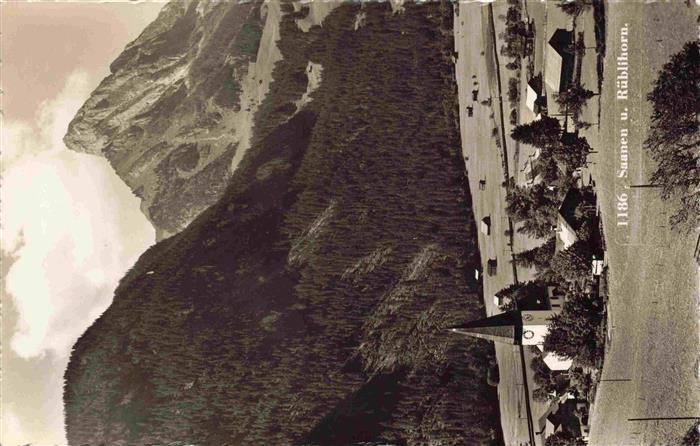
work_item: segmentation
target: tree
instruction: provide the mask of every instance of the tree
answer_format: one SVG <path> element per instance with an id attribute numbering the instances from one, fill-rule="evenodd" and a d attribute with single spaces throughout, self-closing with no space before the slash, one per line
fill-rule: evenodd
<path id="1" fill-rule="evenodd" d="M 526 251 L 522 251 L 514 254 L 514 260 L 517 266 L 526 267 L 533 267 L 539 270 L 545 269 L 549 267 L 551 260 L 555 253 L 555 247 L 556 241 L 555 237 L 550 236 L 545 243 L 541 245 Z"/>
<path id="2" fill-rule="evenodd" d="M 561 356 L 576 360 L 580 365 L 595 366 L 602 357 L 602 352 L 597 340 L 597 332 L 603 319 L 603 304 L 598 298 L 592 297 L 582 292 L 569 290 L 562 312 L 552 317 L 548 327 L 548 332 L 544 339 L 544 350 L 554 352 Z"/>
<path id="3" fill-rule="evenodd" d="M 508 301 L 509 301 L 509 305 L 500 306 L 502 310 L 510 309 L 514 309 L 517 304 L 517 308 L 535 307 L 536 301 L 544 295 L 546 291 L 542 283 L 535 281 L 529 281 L 525 283 L 512 284 L 496 293 L 496 296 Z"/>
<path id="4" fill-rule="evenodd" d="M 574 123 L 576 129 L 579 130 L 584 130 L 588 129 L 593 126 L 592 125 L 591 123 L 584 121 L 579 120 L 581 119 L 576 119 Z"/>
<path id="5" fill-rule="evenodd" d="M 534 373 L 534 383 L 541 387 L 546 387 L 552 378 L 552 374 L 550 370 L 540 355 L 538 355 L 533 357 L 531 361 L 530 366 Z"/>
<path id="6" fill-rule="evenodd" d="M 587 0 L 576 0 L 570 1 L 566 0 L 556 5 L 565 13 L 573 17 L 576 17 L 588 9 L 592 6 L 591 2 Z"/>
<path id="7" fill-rule="evenodd" d="M 519 83 L 519 79 L 515 77 L 511 77 L 508 82 L 508 99 L 512 105 L 519 100 L 520 96 Z"/>
<path id="8" fill-rule="evenodd" d="M 544 211 L 535 213 L 529 218 L 522 221 L 521 225 L 518 227 L 517 232 L 535 238 L 543 238 L 548 236 L 552 233 L 552 229 L 556 221 L 556 217 L 554 213 Z"/>
<path id="9" fill-rule="evenodd" d="M 548 403 L 553 400 L 556 397 L 543 388 L 541 387 L 537 387 L 539 388 L 534 389 L 533 394 L 532 396 L 534 401 L 542 403 Z"/>
<path id="10" fill-rule="evenodd" d="M 660 72 L 653 89 L 647 97 L 653 106 L 649 136 L 644 143 L 644 148 L 658 164 L 651 177 L 651 183 L 661 185 L 661 196 L 665 199 L 677 199 L 679 203 L 676 213 L 671 217 L 671 222 L 674 227 L 685 226 L 689 231 L 700 225 L 700 136 L 698 121 L 696 117 L 700 110 L 700 53 L 698 41 L 685 43 L 683 50 L 673 56 Z"/>
<path id="11" fill-rule="evenodd" d="M 541 183 L 530 187 L 514 186 L 510 189 L 506 197 L 507 203 L 506 210 L 508 214 L 514 221 L 523 224 L 518 228 L 518 232 L 523 233 L 538 238 L 546 237 L 551 232 L 552 226 L 555 224 L 558 207 L 558 200 L 557 193 L 549 188 L 545 184 Z"/>
<path id="12" fill-rule="evenodd" d="M 534 373 L 534 381 L 537 386 L 542 389 L 548 394 L 562 395 L 568 389 L 569 385 L 568 380 L 564 374 L 552 372 L 544 361 L 541 355 L 535 355 L 531 361 L 530 366 Z"/>
<path id="13" fill-rule="evenodd" d="M 553 256 L 550 267 L 554 275 L 564 281 L 570 282 L 587 279 L 591 272 L 591 265 L 592 251 L 588 240 L 578 240 L 566 249 L 558 252 Z"/>
<path id="14" fill-rule="evenodd" d="M 591 97 L 595 95 L 592 91 L 587 89 L 581 85 L 575 85 L 562 92 L 555 96 L 555 101 L 560 105 L 567 108 L 568 112 L 573 114 L 577 114 Z"/>
<path id="15" fill-rule="evenodd" d="M 533 163 L 533 175 L 540 175 L 542 179 L 542 182 L 551 186 L 557 185 L 558 186 L 563 186 L 563 182 L 569 177 L 562 174 L 556 161 L 552 156 L 551 152 L 545 149 Z M 568 190 L 567 186 L 561 190 Z"/>
<path id="16" fill-rule="evenodd" d="M 519 142 L 541 148 L 547 148 L 548 146 L 558 144 L 561 134 L 561 127 L 559 121 L 555 118 L 544 115 L 541 119 L 533 121 L 529 123 L 516 126 L 511 133 L 512 138 Z"/>
<path id="17" fill-rule="evenodd" d="M 700 422 L 695 422 L 687 432 L 682 440 L 682 446 L 695 446 L 700 445 Z"/>
<path id="18" fill-rule="evenodd" d="M 580 437 L 577 437 L 567 431 L 561 431 L 553 434 L 549 436 L 545 439 L 545 446 L 585 446 L 586 442 Z"/>
<path id="19" fill-rule="evenodd" d="M 589 397 L 591 390 L 593 380 L 590 373 L 585 371 L 582 367 L 572 367 L 568 372 L 569 379 L 570 383 L 570 387 L 576 390 L 584 399 Z"/>
<path id="20" fill-rule="evenodd" d="M 512 187 L 509 191 L 506 198 L 507 202 L 506 210 L 508 214 L 514 221 L 519 222 L 531 218 L 535 213 L 543 212 L 549 215 L 556 212 L 557 204 L 557 198 L 556 193 L 550 190 L 545 185 L 540 183 L 530 187 L 516 186 Z"/>
<path id="21" fill-rule="evenodd" d="M 553 146 L 551 146 L 552 154 L 555 160 L 565 166 L 570 172 L 585 165 L 588 155 L 592 150 L 585 137 L 580 137 L 574 134 L 565 134 L 562 139 L 562 144 Z"/>

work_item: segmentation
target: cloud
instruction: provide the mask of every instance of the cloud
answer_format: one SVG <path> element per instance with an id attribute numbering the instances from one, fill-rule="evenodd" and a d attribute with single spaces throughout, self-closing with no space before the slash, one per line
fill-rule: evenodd
<path id="1" fill-rule="evenodd" d="M 62 142 L 68 123 L 90 92 L 91 83 L 86 74 L 74 73 L 69 77 L 63 90 L 56 98 L 41 105 L 36 124 L 21 122 L 7 122 L 2 133 L 2 181 L 0 211 L 2 252 L 17 258 L 6 277 L 6 290 L 18 312 L 18 319 L 10 345 L 15 353 L 24 359 L 41 357 L 52 351 L 59 359 L 67 357 L 73 344 L 86 328 L 109 306 L 118 281 L 139 256 L 155 239 L 155 232 L 139 209 L 139 201 L 116 175 L 104 158 L 69 151 Z"/>
<path id="2" fill-rule="evenodd" d="M 3 408 L 0 424 L 3 434 L 3 441 L 7 444 L 17 444 L 21 443 L 23 439 L 27 438 L 27 435 L 25 431 L 20 418 L 16 415 L 12 409 L 8 407 L 9 408 Z"/>

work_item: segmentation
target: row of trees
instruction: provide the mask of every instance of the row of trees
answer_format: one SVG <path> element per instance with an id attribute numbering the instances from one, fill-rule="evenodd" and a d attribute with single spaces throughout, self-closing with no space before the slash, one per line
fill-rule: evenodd
<path id="1" fill-rule="evenodd" d="M 519 118 L 520 84 L 522 65 L 522 59 L 532 55 L 532 47 L 531 43 L 533 35 L 526 21 L 523 20 L 522 4 L 520 0 L 509 0 L 507 14 L 499 16 L 505 23 L 506 30 L 500 33 L 499 37 L 504 44 L 501 47 L 500 51 L 503 56 L 510 58 L 510 61 L 506 64 L 506 68 L 512 71 L 513 75 L 508 79 L 508 99 L 510 107 L 510 124 L 516 125 Z"/>
<path id="2" fill-rule="evenodd" d="M 677 201 L 676 212 L 669 218 L 674 227 L 693 230 L 700 226 L 700 135 L 698 117 L 700 110 L 700 58 L 698 41 L 694 40 L 685 44 L 682 50 L 673 56 L 660 72 L 653 89 L 647 96 L 653 107 L 650 130 L 643 147 L 658 164 L 651 177 L 651 182 L 661 186 L 661 198 Z"/>
<path id="3" fill-rule="evenodd" d="M 505 17 L 500 17 L 505 20 L 506 28 L 505 32 L 498 35 L 505 43 L 500 50 L 502 55 L 512 58 L 513 67 L 507 67 L 512 69 L 520 66 L 520 59 L 531 54 L 532 49 L 528 43 L 533 37 L 529 31 L 527 23 L 523 20 L 522 13 L 522 4 L 520 0 L 508 0 L 508 8 Z"/>

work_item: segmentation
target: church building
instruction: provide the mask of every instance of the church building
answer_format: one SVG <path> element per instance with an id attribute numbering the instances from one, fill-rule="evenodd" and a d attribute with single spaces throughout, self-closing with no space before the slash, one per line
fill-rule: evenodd
<path id="1" fill-rule="evenodd" d="M 512 345 L 533 345 L 543 350 L 544 338 L 548 331 L 549 319 L 556 314 L 556 310 L 550 309 L 548 310 L 513 310 L 463 324 L 449 329 L 455 333 Z M 568 370 L 572 364 L 572 360 L 561 357 L 551 352 L 543 352 L 543 360 L 551 370 Z"/>

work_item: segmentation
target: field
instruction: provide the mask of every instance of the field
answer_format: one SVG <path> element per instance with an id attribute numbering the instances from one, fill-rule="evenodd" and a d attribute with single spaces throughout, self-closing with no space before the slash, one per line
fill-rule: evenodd
<path id="1" fill-rule="evenodd" d="M 604 223 L 610 270 L 610 334 L 602 377 L 592 414 L 591 445 L 674 444 L 692 422 L 688 420 L 628 421 L 633 418 L 700 417 L 700 383 L 698 379 L 698 272 L 692 256 L 698 233 L 683 234 L 668 227 L 667 218 L 671 211 L 671 204 L 660 201 L 654 188 L 625 189 L 625 184 L 646 184 L 654 163 L 642 153 L 641 144 L 649 127 L 650 105 L 645 99 L 662 65 L 688 41 L 696 37 L 696 21 L 700 8 L 686 6 L 681 2 L 638 5 L 628 2 L 608 3 L 607 41 L 600 130 L 591 129 L 586 136 L 598 153 L 591 155 L 591 172 L 596 182 Z M 620 50 L 620 28 L 628 24 L 630 76 L 629 101 L 616 101 L 614 88 L 616 63 Z M 630 140 L 629 180 L 616 179 L 616 172 L 620 167 L 619 148 L 619 128 L 629 126 Z M 618 197 L 627 192 L 629 209 L 629 226 L 618 226 Z M 629 125 L 622 123 L 619 116 L 623 106 L 629 108 Z M 606 381 L 626 378 L 632 381 Z"/>
<path id="2" fill-rule="evenodd" d="M 473 200 L 473 208 L 477 224 L 487 215 L 491 220 L 490 236 L 479 232 L 478 237 L 482 266 L 490 259 L 498 259 L 497 273 L 493 276 L 483 274 L 483 287 L 485 303 L 488 316 L 499 311 L 492 299 L 495 293 L 513 283 L 513 270 L 510 262 L 511 252 L 505 232 L 508 227 L 508 221 L 505 212 L 505 189 L 502 185 L 504 178 L 502 156 L 502 150 L 496 144 L 497 137 L 492 134 L 494 128 L 501 128 L 497 104 L 497 90 L 490 90 L 490 80 L 495 74 L 495 67 L 491 56 L 493 48 L 488 39 L 488 8 L 476 3 L 459 3 L 459 14 L 455 16 L 455 46 L 458 53 L 456 70 L 460 101 L 460 126 L 462 135 L 462 148 L 465 158 Z M 517 445 L 528 441 L 528 434 L 525 401 L 526 396 L 522 382 L 522 372 L 519 352 L 517 347 L 496 343 L 496 351 L 500 372 L 498 391 L 504 440 L 507 445 Z M 507 136 L 508 161 L 512 167 L 514 160 L 514 144 Z M 532 412 L 539 415 L 544 409 L 544 405 L 532 401 Z M 518 280 L 528 279 L 528 271 L 518 271 Z M 516 245 L 537 242 L 532 240 L 520 240 L 516 236 Z M 532 371 L 527 367 L 528 381 L 532 383 Z M 532 354 L 526 350 L 526 361 L 529 365 Z M 483 179 L 486 183 L 482 191 L 478 186 Z M 469 116 L 467 107 L 473 107 L 473 116 Z M 477 89 L 477 100 L 473 100 L 473 93 Z M 491 104 L 483 103 L 493 97 Z"/>

